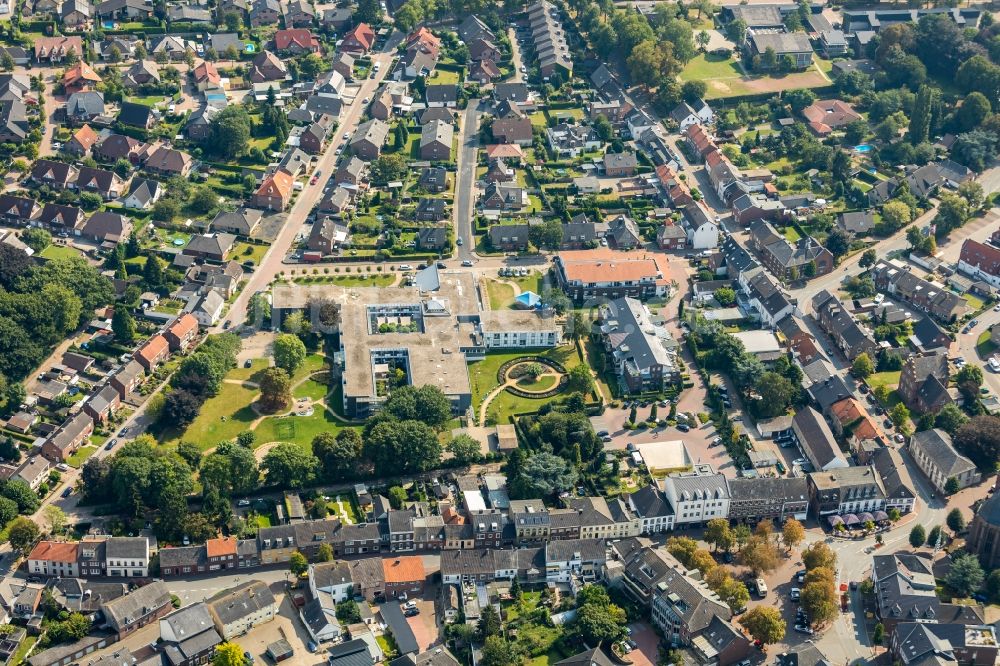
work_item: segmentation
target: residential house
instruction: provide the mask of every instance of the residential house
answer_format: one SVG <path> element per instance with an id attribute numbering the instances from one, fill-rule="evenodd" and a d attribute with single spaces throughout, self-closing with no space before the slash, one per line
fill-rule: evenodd
<path id="1" fill-rule="evenodd" d="M 104 93 L 97 91 L 83 91 L 70 94 L 67 99 L 65 111 L 68 124 L 76 124 L 90 122 L 105 113 Z"/>
<path id="2" fill-rule="evenodd" d="M 669 282 L 669 270 L 664 259 L 664 255 L 652 254 L 637 251 L 629 252 L 616 251 L 609 248 L 561 251 L 555 258 L 555 273 L 561 287 L 574 302 L 581 303 L 590 298 L 616 299 L 628 296 L 642 300 L 667 294 Z"/>
<path id="3" fill-rule="evenodd" d="M 164 336 L 168 343 L 171 351 L 182 351 L 186 350 L 197 336 L 199 331 L 197 320 L 191 314 L 185 313 L 177 317 L 167 328 L 164 332 Z"/>
<path id="4" fill-rule="evenodd" d="M 834 259 L 832 253 L 809 236 L 800 239 L 795 243 L 791 243 L 768 222 L 762 220 L 752 224 L 749 229 L 751 246 L 757 251 L 765 266 L 774 274 L 782 280 L 794 280 L 819 276 L 830 273 L 834 267 Z"/>
<path id="5" fill-rule="evenodd" d="M 905 515 L 914 509 L 916 498 L 915 486 L 910 478 L 907 468 L 899 452 L 894 448 L 882 446 L 876 449 L 871 457 L 871 462 L 880 478 L 886 499 L 886 512 L 894 509 Z"/>
<path id="6" fill-rule="evenodd" d="M 352 153 L 366 161 L 371 161 L 378 158 L 388 136 L 389 127 L 386 123 L 378 119 L 372 119 L 360 125 L 349 143 Z"/>
<path id="7" fill-rule="evenodd" d="M 119 134 L 108 134 L 101 137 L 93 150 L 95 159 L 102 162 L 113 163 L 120 159 L 125 159 L 136 165 L 142 162 L 148 154 L 150 146 L 143 142 L 128 136 Z"/>
<path id="8" fill-rule="evenodd" d="M 687 232 L 687 244 L 691 249 L 700 250 L 706 250 L 718 247 L 720 233 L 718 221 L 711 215 L 705 205 L 700 202 L 694 202 L 682 208 L 682 222 Z"/>
<path id="9" fill-rule="evenodd" d="M 41 63 L 62 63 L 70 52 L 79 57 L 84 55 L 83 43 L 80 36 L 57 36 L 55 37 L 41 37 L 33 40 L 35 62 Z"/>
<path id="10" fill-rule="evenodd" d="M 801 450 L 817 472 L 823 472 L 848 467 L 848 462 L 841 452 L 830 427 L 820 413 L 810 405 L 798 410 L 792 420 L 792 430 Z"/>
<path id="11" fill-rule="evenodd" d="M 806 519 L 809 507 L 809 493 L 806 479 L 802 477 L 760 477 L 758 478 L 735 478 L 728 481 L 730 497 L 728 519 L 751 523 L 755 523 L 762 520 L 775 521 L 779 524 L 790 518 L 802 521 Z"/>
<path id="12" fill-rule="evenodd" d="M 249 76 L 252 83 L 277 82 L 285 81 L 289 76 L 286 64 L 272 52 L 263 49 L 251 62 L 251 67 Z M 276 4 L 276 0 L 267 0 Z"/>
<path id="13" fill-rule="evenodd" d="M 839 129 L 857 120 L 862 119 L 861 115 L 854 110 L 851 104 L 835 99 L 817 100 L 802 110 L 802 115 L 807 121 L 811 130 L 819 136 L 825 136 L 835 129 Z"/>
<path id="14" fill-rule="evenodd" d="M 285 19 L 286 25 L 294 26 L 294 28 L 311 27 L 316 17 L 315 12 L 311 4 L 308 0 L 293 0 L 287 4 L 285 15 Z"/>
<path id="15" fill-rule="evenodd" d="M 1000 288 L 1000 249 L 971 239 L 966 239 L 963 243 L 959 258 L 958 267 L 959 271 L 975 279 L 984 281 L 994 287 Z"/>
<path id="16" fill-rule="evenodd" d="M 945 431 L 936 428 L 929 430 L 917 432 L 910 439 L 909 450 L 914 461 L 927 478 L 942 496 L 948 494 L 946 487 L 951 479 L 955 479 L 959 489 L 978 483 L 982 478 L 974 463 L 955 449 L 950 435 Z"/>
<path id="17" fill-rule="evenodd" d="M 92 148 L 96 143 L 98 139 L 98 135 L 90 126 L 85 124 L 73 134 L 69 141 L 67 141 L 63 148 L 63 152 L 79 157 L 89 156 Z"/>
<path id="18" fill-rule="evenodd" d="M 309 250 L 327 255 L 332 254 L 346 242 L 349 236 L 349 231 L 347 226 L 330 217 L 317 217 L 317 220 L 313 223 L 310 234 L 307 240 L 307 246 Z"/>
<path id="19" fill-rule="evenodd" d="M 140 59 L 127 69 L 122 78 L 122 84 L 126 89 L 134 90 L 143 86 L 152 85 L 158 85 L 161 80 L 156 62 L 152 60 Z"/>
<path id="20" fill-rule="evenodd" d="M 117 120 L 124 125 L 146 130 L 151 129 L 159 120 L 158 112 L 153 107 L 143 104 L 128 102 L 121 102 Z"/>
<path id="21" fill-rule="evenodd" d="M 79 232 L 80 236 L 101 243 L 117 244 L 127 239 L 132 231 L 132 222 L 128 217 L 108 211 L 97 211 L 90 216 Z"/>
<path id="22" fill-rule="evenodd" d="M 628 495 L 626 501 L 631 512 L 640 520 L 640 534 L 647 535 L 656 534 L 673 530 L 674 525 L 675 513 L 663 492 L 654 482 Z"/>
<path id="23" fill-rule="evenodd" d="M 161 648 L 172 666 L 199 666 L 209 662 L 214 654 L 216 646 L 224 641 L 215 628 L 213 619 L 204 601 L 199 601 L 172 612 L 159 620 L 160 638 Z"/>
<path id="24" fill-rule="evenodd" d="M 25 140 L 29 132 L 29 121 L 24 103 L 18 100 L 1 100 L 0 105 L 0 141 L 7 143 L 19 143 Z"/>
<path id="25" fill-rule="evenodd" d="M 129 189 L 128 193 L 124 198 L 123 203 L 125 208 L 131 210 L 150 210 L 163 194 L 165 189 L 158 181 L 149 179 L 138 178 L 134 178 Z"/>
<path id="26" fill-rule="evenodd" d="M 251 204 L 257 207 L 270 210 L 281 211 L 285 210 L 291 202 L 294 188 L 294 178 L 283 171 L 279 170 L 264 178 L 260 186 L 255 192 L 251 199 Z"/>
<path id="27" fill-rule="evenodd" d="M 489 183 L 480 198 L 480 207 L 485 210 L 497 211 L 510 210 L 520 210 L 528 204 L 528 196 L 526 191 L 522 188 L 501 183 Z"/>
<path id="28" fill-rule="evenodd" d="M 93 417 L 81 411 L 69 418 L 53 432 L 49 436 L 42 444 L 41 453 L 45 458 L 58 464 L 64 462 L 87 441 L 94 430 Z"/>
<path id="29" fill-rule="evenodd" d="M 690 646 L 708 631 L 713 622 L 720 621 L 728 623 L 732 616 L 731 610 L 703 581 L 697 580 L 671 556 L 666 555 L 669 564 L 666 572 L 656 584 L 651 603 L 651 623 L 663 633 L 664 640 L 673 647 Z"/>
<path id="30" fill-rule="evenodd" d="M 600 137 L 592 127 L 585 125 L 573 125 L 565 123 L 560 123 L 546 130 L 546 134 L 549 146 L 558 159 L 571 159 L 579 157 L 583 153 L 598 150 L 602 144 Z"/>
<path id="31" fill-rule="evenodd" d="M 204 61 L 195 67 L 192 73 L 196 89 L 202 92 L 221 88 L 222 82 L 222 77 L 214 63 L 208 61 Z"/>
<path id="32" fill-rule="evenodd" d="M 457 85 L 451 84 L 432 84 L 425 87 L 425 98 L 428 108 L 456 108 L 458 100 L 458 89 Z"/>
<path id="33" fill-rule="evenodd" d="M 632 176 L 636 173 L 637 163 L 637 158 L 634 152 L 613 153 L 607 152 L 603 159 L 605 174 L 610 177 L 621 177 Z"/>
<path id="34" fill-rule="evenodd" d="M 850 361 L 863 353 L 867 353 L 873 359 L 879 347 L 869 330 L 858 322 L 837 297 L 824 290 L 813 298 L 812 303 L 814 318 L 818 321 L 820 328 L 830 336 L 841 351 Z"/>
<path id="35" fill-rule="evenodd" d="M 102 604 L 101 608 L 107 628 L 115 634 L 119 640 L 148 624 L 155 622 L 169 613 L 172 609 L 171 594 L 163 582 L 157 581 L 138 588 L 126 595 Z"/>
<path id="36" fill-rule="evenodd" d="M 452 124 L 434 120 L 422 127 L 419 147 L 421 159 L 444 161 L 450 160 L 454 133 L 454 128 Z"/>
<path id="37" fill-rule="evenodd" d="M 143 368 L 136 360 L 132 359 L 127 362 L 117 371 L 111 377 L 109 382 L 118 392 L 120 398 L 123 402 L 133 395 L 142 383 L 145 377 L 145 372 Z"/>
<path id="38" fill-rule="evenodd" d="M 610 220 L 608 223 L 607 237 L 612 241 L 615 248 L 625 250 L 629 250 L 634 249 L 643 245 L 643 241 L 638 228 L 634 221 L 626 215 L 618 215 Z"/>
<path id="39" fill-rule="evenodd" d="M 700 525 L 715 518 L 726 518 L 729 514 L 730 495 L 726 478 L 723 474 L 716 472 L 709 464 L 697 464 L 691 472 L 668 475 L 663 482 L 664 494 L 675 511 L 675 524 L 680 525 Z"/>
<path id="40" fill-rule="evenodd" d="M 494 120 L 491 129 L 492 136 L 496 142 L 503 144 L 514 144 L 520 146 L 531 146 L 533 139 L 533 131 L 530 119 L 525 116 L 512 116 L 514 117 L 498 118 Z"/>
<path id="41" fill-rule="evenodd" d="M 853 236 L 863 236 L 868 234 L 874 229 L 874 213 L 870 210 L 842 212 L 837 216 L 837 226 L 844 231 Z"/>
<path id="42" fill-rule="evenodd" d="M 262 211 L 244 207 L 242 207 L 234 211 L 220 211 L 212 221 L 210 226 L 213 231 L 224 232 L 240 236 L 251 236 L 262 220 Z"/>
<path id="43" fill-rule="evenodd" d="M 683 227 L 668 221 L 658 228 L 657 233 L 657 247 L 662 250 L 684 250 L 686 247 L 687 237 L 687 233 Z"/>
<path id="44" fill-rule="evenodd" d="M 881 259 L 870 271 L 876 286 L 880 290 L 896 297 L 926 312 L 943 322 L 950 323 L 964 316 L 969 310 L 968 302 L 960 295 L 950 291 L 945 287 L 922 278 L 896 264 Z"/>
<path id="45" fill-rule="evenodd" d="M 253 0 L 249 13 L 250 23 L 252 27 L 257 28 L 265 26 L 278 24 L 281 16 L 281 7 L 278 0 Z"/>
<path id="46" fill-rule="evenodd" d="M 996 663 L 998 656 L 998 645 L 995 627 L 990 625 L 967 625 L 960 623 L 950 623 L 915 621 L 899 623 L 892 634 L 890 650 L 894 661 L 907 666 L 920 664 L 953 662 L 981 666 L 990 666 Z"/>
<path id="47" fill-rule="evenodd" d="M 375 39 L 375 33 L 373 29 L 365 23 L 359 23 L 351 30 L 346 33 L 343 38 L 341 44 L 340 49 L 345 52 L 353 54 L 365 54 L 369 52 L 374 45 Z"/>
<path id="48" fill-rule="evenodd" d="M 65 232 L 76 235 L 76 230 L 84 225 L 85 215 L 83 210 L 74 206 L 67 206 L 47 202 L 33 222 L 34 225 L 44 227 L 56 232 Z"/>
<path id="49" fill-rule="evenodd" d="M 215 624 L 215 628 L 223 639 L 229 640 L 246 633 L 251 629 L 274 619 L 277 613 L 277 603 L 267 584 L 257 580 L 250 580 L 230 589 L 220 592 L 205 601 Z"/>
<path id="50" fill-rule="evenodd" d="M 670 112 L 670 117 L 678 126 L 678 131 L 683 132 L 690 126 L 695 124 L 706 125 L 711 125 L 714 121 L 714 113 L 707 103 L 700 99 L 691 104 L 687 102 L 682 102 Z"/>
<path id="51" fill-rule="evenodd" d="M 37 576 L 75 578 L 79 576 L 79 567 L 78 560 L 79 544 L 74 542 L 50 541 L 39 541 L 27 556 L 27 570 L 30 575 Z"/>
<path id="52" fill-rule="evenodd" d="M 942 352 L 926 355 L 911 355 L 904 363 L 897 390 L 903 402 L 912 410 L 919 413 L 936 412 L 953 400 L 949 390 L 949 365 L 947 355 Z"/>
<path id="53" fill-rule="evenodd" d="M 78 171 L 73 165 L 63 162 L 45 159 L 39 159 L 33 165 L 29 175 L 31 181 L 38 184 L 60 189 L 68 189 L 71 183 L 75 181 Z"/>
<path id="54" fill-rule="evenodd" d="M 812 506 L 818 519 L 832 515 L 843 516 L 846 523 L 851 515 L 858 518 L 866 513 L 872 520 L 874 513 L 880 511 L 884 512 L 886 499 L 880 476 L 872 466 L 852 466 L 848 467 L 812 472 L 807 475 Z"/>
<path id="55" fill-rule="evenodd" d="M 147 373 L 151 373 L 161 364 L 169 358 L 169 346 L 165 337 L 159 334 L 156 334 L 148 339 L 143 345 L 138 348 L 134 354 L 134 359 L 142 365 Z"/>
<path id="56" fill-rule="evenodd" d="M 320 53 L 320 44 L 318 39 L 312 35 L 310 30 L 302 28 L 292 28 L 288 29 L 278 30 L 274 35 L 275 50 L 279 53 L 293 55 L 300 55 L 306 53 Z M 305 4 L 303 1 L 299 4 Z"/>

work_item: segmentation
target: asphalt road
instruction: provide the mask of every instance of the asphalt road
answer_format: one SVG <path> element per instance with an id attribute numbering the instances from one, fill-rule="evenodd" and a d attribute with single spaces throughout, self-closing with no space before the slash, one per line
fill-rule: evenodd
<path id="1" fill-rule="evenodd" d="M 462 244 L 457 247 L 457 255 L 460 260 L 470 260 L 474 257 L 475 239 L 473 228 L 478 140 L 479 116 L 485 103 L 479 99 L 470 99 L 462 117 L 462 133 L 457 158 L 456 193 L 454 212 L 456 228 L 456 241 L 460 240 Z"/>
<path id="2" fill-rule="evenodd" d="M 367 109 L 364 99 L 371 98 L 387 73 L 397 45 L 403 37 L 397 30 L 381 51 L 373 56 L 373 61 L 381 63 L 381 68 L 374 79 L 364 79 L 355 99 L 337 129 L 326 150 L 316 164 L 313 173 L 323 172 L 315 183 L 307 183 L 288 212 L 286 220 L 260 265 L 254 272 L 223 320 L 219 322 L 221 328 L 227 322 L 231 324 L 241 324 L 246 317 L 248 303 L 255 294 L 267 288 L 279 272 L 286 269 L 282 262 L 314 206 L 321 200 L 323 193 L 340 157 L 336 152 L 338 146 L 342 145 L 345 132 L 354 132 Z"/>

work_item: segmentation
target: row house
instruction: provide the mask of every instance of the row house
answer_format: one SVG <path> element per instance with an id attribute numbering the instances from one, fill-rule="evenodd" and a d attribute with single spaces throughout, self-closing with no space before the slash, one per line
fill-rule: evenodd
<path id="1" fill-rule="evenodd" d="M 855 319 L 838 298 L 824 289 L 812 299 L 812 305 L 814 316 L 822 330 L 832 338 L 836 345 L 847 358 L 852 361 L 864 352 L 874 359 L 878 345 L 869 329 Z"/>
<path id="2" fill-rule="evenodd" d="M 750 225 L 750 245 L 757 252 L 765 266 L 780 279 L 793 281 L 825 275 L 831 272 L 835 266 L 833 254 L 809 236 L 800 239 L 794 243 L 790 242 L 765 220 L 759 220 Z"/>
<path id="3" fill-rule="evenodd" d="M 156 622 L 172 610 L 172 596 L 164 582 L 157 581 L 139 588 L 124 596 L 102 604 L 101 608 L 105 621 L 104 626 L 120 640 L 149 624 Z"/>
<path id="4" fill-rule="evenodd" d="M 120 578 L 146 578 L 149 574 L 150 551 L 148 540 L 144 537 L 107 537 L 87 540 L 79 542 L 45 541 L 38 542 L 27 557 L 28 571 L 33 575 L 55 577 L 95 577 L 106 576 Z"/>
<path id="5" fill-rule="evenodd" d="M 716 518 L 725 518 L 729 517 L 730 496 L 726 476 L 716 472 L 709 464 L 697 464 L 691 472 L 668 475 L 663 482 L 664 493 L 675 512 L 675 521 L 677 525 L 688 524 L 702 524 Z"/>
<path id="6" fill-rule="evenodd" d="M 807 474 L 811 501 L 817 518 L 828 516 L 856 516 L 863 522 L 874 519 L 875 512 L 884 512 L 886 505 L 885 492 L 879 475 L 872 466 L 851 466 Z M 868 518 L 862 520 L 862 514 L 868 514 Z"/>
<path id="7" fill-rule="evenodd" d="M 48 436 L 42 445 L 41 452 L 45 458 L 57 464 L 64 462 L 86 443 L 94 430 L 94 418 L 83 410 L 72 416 Z"/>
<path id="8" fill-rule="evenodd" d="M 728 480 L 730 497 L 728 519 L 737 521 L 755 523 L 762 520 L 775 521 L 779 524 L 790 518 L 806 520 L 809 507 L 809 493 L 806 479 L 799 477 L 785 477 L 763 478 L 737 478 Z"/>
<path id="9" fill-rule="evenodd" d="M 917 276 L 905 268 L 883 260 L 876 264 L 871 270 L 871 275 L 878 289 L 899 299 L 927 313 L 945 323 L 951 323 L 963 317 L 970 309 L 968 302 L 961 296 L 951 291 L 946 287 Z"/>

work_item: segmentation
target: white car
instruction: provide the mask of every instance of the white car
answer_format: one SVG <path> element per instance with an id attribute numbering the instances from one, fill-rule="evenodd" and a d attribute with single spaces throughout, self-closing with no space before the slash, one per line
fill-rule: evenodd
<path id="1" fill-rule="evenodd" d="M 240 499 L 237 503 L 238 508 L 239 507 L 247 507 L 251 504 L 250 500 L 246 499 Z"/>
<path id="2" fill-rule="evenodd" d="M 801 466 L 807 464 L 808 460 L 804 458 L 798 458 L 793 461 L 793 465 Z"/>
<path id="3" fill-rule="evenodd" d="M 415 609 L 417 606 L 416 601 L 412 600 L 406 601 L 402 606 L 404 610 L 406 610 Z"/>
<path id="4" fill-rule="evenodd" d="M 988 363 L 990 368 L 995 372 L 1000 372 L 1000 360 L 999 362 L 995 356 L 989 359 Z"/>

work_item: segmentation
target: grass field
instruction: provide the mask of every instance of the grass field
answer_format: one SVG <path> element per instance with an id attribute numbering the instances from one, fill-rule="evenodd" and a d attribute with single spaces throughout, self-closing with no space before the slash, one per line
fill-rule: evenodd
<path id="1" fill-rule="evenodd" d="M 309 398 L 315 400 L 321 400 L 327 393 L 329 389 L 328 385 L 314 379 L 310 378 L 298 386 L 293 391 L 293 395 L 296 399 L 301 398 Z"/>
<path id="2" fill-rule="evenodd" d="M 290 442 L 308 449 L 314 437 L 323 432 L 331 432 L 336 433 L 348 426 L 336 420 L 328 411 L 317 409 L 312 416 L 270 417 L 265 418 L 255 430 L 256 440 L 259 444 L 277 441 Z"/>
<path id="3" fill-rule="evenodd" d="M 53 260 L 58 259 L 64 259 L 78 257 L 83 255 L 77 250 L 71 247 L 55 244 L 50 244 L 42 250 L 39 256 L 44 258 Z"/>
<path id="4" fill-rule="evenodd" d="M 269 366 L 267 359 L 251 359 L 251 368 L 245 368 L 242 364 L 237 368 L 230 371 L 227 375 L 227 379 L 235 379 L 243 381 L 251 380 L 255 374 Z"/>
<path id="5" fill-rule="evenodd" d="M 899 371 L 894 371 L 890 372 L 886 372 L 876 373 L 872 375 L 865 381 L 873 388 L 880 385 L 885 385 L 891 390 L 896 388 L 899 384 L 901 372 Z"/>
<path id="6" fill-rule="evenodd" d="M 431 76 L 426 82 L 429 85 L 435 85 L 458 84 L 460 81 L 460 77 L 458 72 L 448 70 L 436 69 Z"/>
<path id="7" fill-rule="evenodd" d="M 554 387 L 557 381 L 555 376 L 551 375 L 546 375 L 534 379 L 529 377 L 525 377 L 517 381 L 517 386 L 527 391 L 542 392 Z"/>
<path id="8" fill-rule="evenodd" d="M 294 280 L 296 284 L 331 284 L 348 287 L 349 286 L 359 286 L 384 287 L 392 285 L 396 281 L 396 276 L 391 274 L 380 274 L 336 275 L 321 275 L 304 276 Z"/>
<path id="9" fill-rule="evenodd" d="M 483 399 L 492 389 L 498 385 L 497 373 L 501 365 L 509 360 L 524 356 L 538 356 L 554 360 L 562 364 L 568 371 L 581 363 L 573 344 L 550 349 L 533 350 L 528 349 L 502 353 L 490 354 L 483 360 L 469 364 L 469 375 L 472 386 L 473 398 L 472 402 L 474 409 L 478 409 Z"/>
<path id="10" fill-rule="evenodd" d="M 502 310 L 510 307 L 514 300 L 514 289 L 511 285 L 502 283 L 495 280 L 490 279 L 485 281 L 491 310 Z"/>
<path id="11" fill-rule="evenodd" d="M 258 394 L 258 390 L 245 384 L 224 383 L 218 395 L 209 399 L 203 404 L 199 414 L 182 434 L 175 431 L 167 433 L 166 444 L 177 444 L 182 440 L 192 442 L 204 451 L 224 441 L 234 439 L 239 433 L 250 428 L 257 415 L 250 406 Z"/>
<path id="12" fill-rule="evenodd" d="M 987 359 L 997 348 L 996 344 L 991 341 L 991 331 L 985 331 L 977 338 L 976 350 L 981 359 Z"/>
<path id="13" fill-rule="evenodd" d="M 98 450 L 98 446 L 83 446 L 67 459 L 67 464 L 75 468 L 80 468 L 90 456 Z"/>
<path id="14" fill-rule="evenodd" d="M 739 64 L 733 58 L 708 54 L 700 54 L 689 62 L 680 75 L 681 81 L 696 80 L 705 81 L 708 87 L 705 99 L 716 99 L 737 96 L 767 93 L 774 93 L 797 88 L 814 88 L 829 85 L 830 81 L 826 73 L 832 68 L 832 62 L 814 59 L 814 63 L 808 70 L 776 76 L 744 76 Z"/>
<path id="15" fill-rule="evenodd" d="M 255 265 L 259 265 L 269 248 L 267 245 L 259 245 L 243 242 L 239 242 L 234 247 L 231 258 L 236 261 L 241 262 L 251 261 Z"/>

